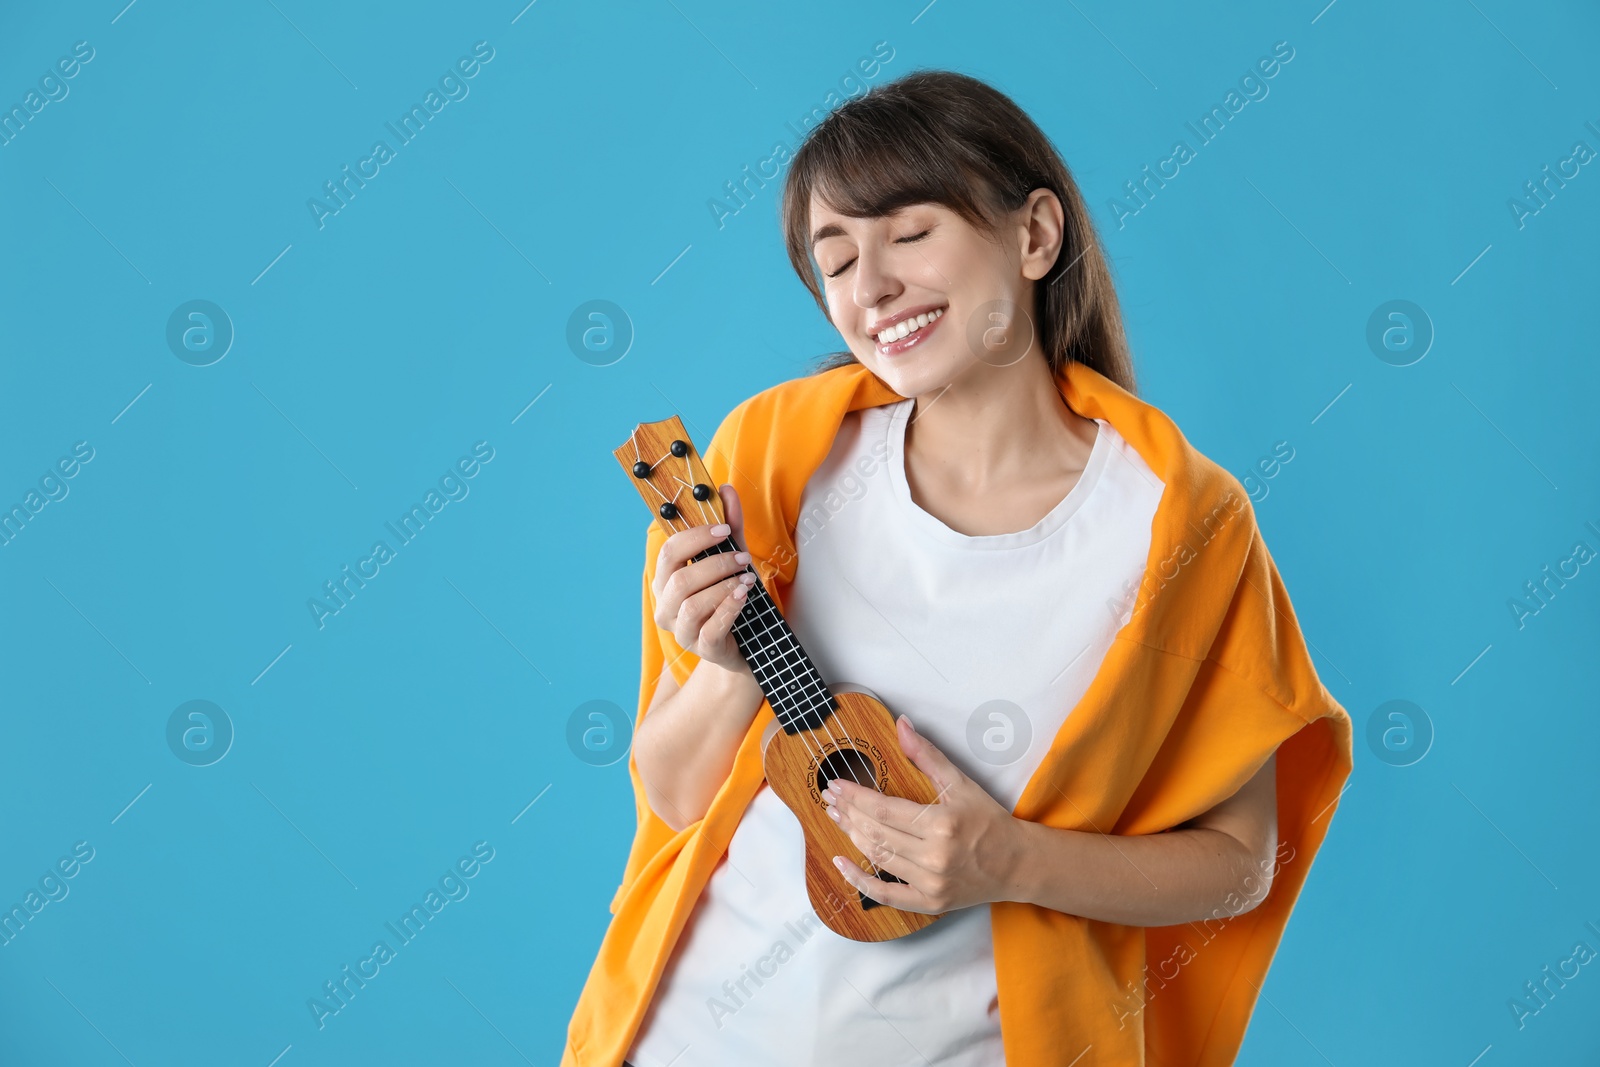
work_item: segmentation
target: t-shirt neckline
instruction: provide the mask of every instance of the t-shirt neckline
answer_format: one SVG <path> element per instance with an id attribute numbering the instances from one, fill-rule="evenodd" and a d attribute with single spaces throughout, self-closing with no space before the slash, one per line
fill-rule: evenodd
<path id="1" fill-rule="evenodd" d="M 1014 549 L 1037 544 L 1061 529 L 1082 506 L 1097 484 L 1106 465 L 1111 445 L 1108 437 L 1113 428 L 1104 420 L 1096 417 L 1097 430 L 1091 452 L 1080 478 L 1060 501 L 1038 522 L 1025 530 L 989 535 L 968 535 L 955 530 L 917 504 L 912 498 L 904 466 L 904 439 L 915 398 L 907 398 L 888 406 L 887 445 L 891 485 L 898 504 L 912 526 L 937 541 L 950 546 L 972 550 Z"/>

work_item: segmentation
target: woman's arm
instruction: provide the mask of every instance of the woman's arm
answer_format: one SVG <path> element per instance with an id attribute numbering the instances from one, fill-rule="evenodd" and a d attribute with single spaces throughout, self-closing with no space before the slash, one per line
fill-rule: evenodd
<path id="1" fill-rule="evenodd" d="M 1164 833 L 1132 837 L 1058 829 L 1016 818 L 901 718 L 899 727 L 902 749 L 936 783 L 941 799 L 931 806 L 886 796 L 853 783 L 836 780 L 829 785 L 830 812 L 871 862 L 905 881 L 903 886 L 868 877 L 851 863 L 835 862 L 850 883 L 881 903 L 911 911 L 937 913 L 991 901 L 1022 901 L 1099 921 L 1142 926 L 1161 926 L 1239 914 L 1258 906 L 1271 886 L 1276 840 L 1275 754 L 1231 797 L 1179 827 Z"/>
<path id="2" fill-rule="evenodd" d="M 1017 887 L 1016 899 L 1096 920 L 1139 926 L 1161 926 L 1241 914 L 1260 904 L 1270 888 L 1276 848 L 1275 754 L 1237 793 L 1201 815 L 1168 832 L 1141 836 L 1120 836 L 1058 829 L 1017 819 L 1016 867 L 1009 880 Z"/>
<path id="3" fill-rule="evenodd" d="M 712 799 L 731 771 L 736 751 L 765 698 L 733 636 L 733 626 L 747 604 L 746 593 L 756 580 L 747 551 L 713 553 L 695 561 L 732 532 L 736 548 L 743 538 L 741 504 L 731 484 L 718 487 L 728 523 L 687 527 L 668 536 L 660 548 L 651 582 L 655 624 L 671 633 L 679 648 L 699 658 L 681 689 L 667 664 L 663 665 L 653 696 L 634 733 L 633 756 L 650 808 L 674 830 L 681 830 L 704 817 Z"/>
<path id="4" fill-rule="evenodd" d="M 646 713 L 641 719 L 633 741 L 634 756 L 650 807 L 674 830 L 680 830 L 705 816 L 713 797 L 730 772 L 738 748 L 762 702 L 763 694 L 751 672 L 731 672 L 707 660 L 701 660 L 680 688 L 666 665 Z"/>

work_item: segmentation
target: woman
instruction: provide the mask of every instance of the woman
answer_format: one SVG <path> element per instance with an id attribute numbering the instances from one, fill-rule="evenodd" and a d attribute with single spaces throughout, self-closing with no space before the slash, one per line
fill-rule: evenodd
<path id="1" fill-rule="evenodd" d="M 716 1064 L 1064 1064 L 1232 1061 L 1261 978 L 1350 765 L 1348 717 L 1319 684 L 1237 482 L 1188 446 L 1158 411 L 1138 401 L 1110 275 L 1078 188 L 1047 138 L 1008 97 L 962 74 L 915 72 L 843 105 L 808 135 L 785 180 L 784 226 L 790 261 L 849 349 L 809 378 L 779 386 L 739 405 L 705 451 L 731 525 L 693 528 L 647 542 L 644 703 L 629 760 L 641 821 L 611 927 L 570 1028 L 565 1064 Z M 800 824 L 760 779 L 757 738 L 771 713 L 733 637 L 756 560 L 823 678 L 868 686 L 897 712 L 900 745 L 940 792 L 926 807 L 837 779 L 828 790 L 830 814 L 893 884 L 836 861 L 850 885 L 883 904 L 944 917 L 892 942 L 855 943 L 820 925 L 804 893 Z M 751 551 L 692 559 L 728 535 Z"/>

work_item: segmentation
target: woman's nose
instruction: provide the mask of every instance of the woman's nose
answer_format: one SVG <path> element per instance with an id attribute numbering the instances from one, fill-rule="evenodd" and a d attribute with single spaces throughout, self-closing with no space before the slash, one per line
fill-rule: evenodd
<path id="1" fill-rule="evenodd" d="M 863 252 L 858 258 L 853 296 L 856 303 L 861 309 L 869 309 L 879 306 L 886 300 L 896 295 L 900 288 L 899 282 L 884 266 L 876 255 Z"/>

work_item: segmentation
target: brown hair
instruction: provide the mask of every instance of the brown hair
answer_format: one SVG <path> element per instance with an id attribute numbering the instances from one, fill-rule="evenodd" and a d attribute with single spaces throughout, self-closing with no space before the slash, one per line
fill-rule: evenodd
<path id="1" fill-rule="evenodd" d="M 1111 274 L 1081 193 L 1054 144 L 1013 100 L 980 80 L 947 70 L 920 70 L 875 87 L 838 107 L 810 132 L 792 159 L 782 195 L 782 225 L 790 262 L 826 317 L 829 312 L 810 250 L 809 211 L 813 192 L 832 209 L 852 218 L 882 216 L 914 203 L 940 203 L 991 235 L 997 235 L 999 214 L 1020 208 L 1034 189 L 1049 188 L 1064 208 L 1064 241 L 1056 262 L 1037 286 L 1034 316 L 1041 345 L 1052 374 L 1059 376 L 1068 360 L 1085 364 L 1133 394 L 1137 388 Z M 816 373 L 858 361 L 848 351 L 825 356 Z"/>

